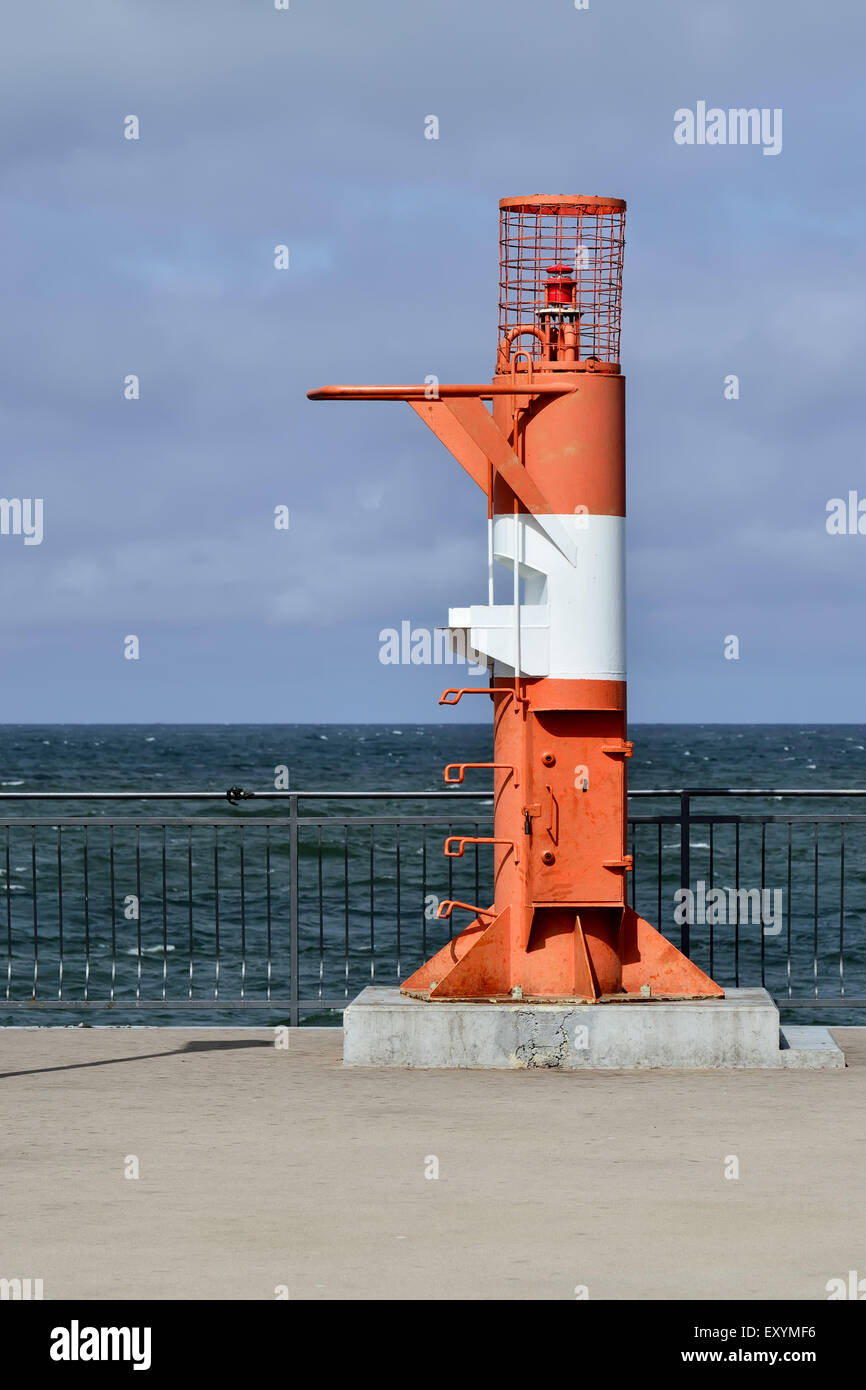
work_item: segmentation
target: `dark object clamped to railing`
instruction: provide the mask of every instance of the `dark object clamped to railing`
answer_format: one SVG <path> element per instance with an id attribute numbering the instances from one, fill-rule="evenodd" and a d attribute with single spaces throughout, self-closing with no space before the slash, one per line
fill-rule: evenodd
<path id="1" fill-rule="evenodd" d="M 231 805 L 236 806 L 242 800 L 254 798 L 256 794 L 254 792 L 245 790 L 240 787 L 230 787 L 225 794 L 227 799 Z"/>

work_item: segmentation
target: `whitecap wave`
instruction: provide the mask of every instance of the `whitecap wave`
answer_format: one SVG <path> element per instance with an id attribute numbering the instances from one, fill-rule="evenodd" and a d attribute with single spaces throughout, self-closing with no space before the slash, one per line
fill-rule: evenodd
<path id="1" fill-rule="evenodd" d="M 142 946 L 141 951 L 141 956 L 161 956 L 165 953 L 173 953 L 177 948 L 173 945 L 169 944 L 163 948 L 162 944 L 153 946 Z M 134 947 L 123 951 L 124 955 L 135 957 L 139 955 L 138 949 Z"/>

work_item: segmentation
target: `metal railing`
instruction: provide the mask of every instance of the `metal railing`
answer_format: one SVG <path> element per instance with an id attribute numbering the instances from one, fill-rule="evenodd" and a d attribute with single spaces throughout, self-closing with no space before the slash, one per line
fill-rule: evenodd
<path id="1" fill-rule="evenodd" d="M 440 900 L 482 903 L 492 901 L 492 856 L 477 844 L 458 860 L 441 855 L 447 834 L 478 834 L 492 822 L 492 792 L 245 792 L 0 792 L 0 1012 L 54 1010 L 263 1011 L 296 1025 L 304 1018 L 343 1008 L 367 983 L 397 984 L 465 923 L 436 918 Z M 724 985 L 765 985 L 783 1008 L 866 1008 L 866 816 L 850 809 L 865 790 L 671 788 L 630 793 L 629 848 L 635 859 L 628 893 L 632 905 Z M 808 808 L 815 797 L 832 805 L 819 815 Z M 776 803 L 776 809 L 746 810 L 757 799 Z M 228 810 L 215 817 L 212 807 L 228 798 Z M 148 808 L 128 815 L 131 802 Z"/>

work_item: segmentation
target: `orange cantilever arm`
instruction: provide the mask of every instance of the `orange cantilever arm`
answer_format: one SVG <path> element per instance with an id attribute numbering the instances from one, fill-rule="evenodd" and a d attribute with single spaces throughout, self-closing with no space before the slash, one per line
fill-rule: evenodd
<path id="1" fill-rule="evenodd" d="M 522 387 L 510 378 L 507 382 L 469 383 L 453 383 L 389 385 L 331 385 L 307 392 L 308 400 L 330 400 L 429 401 L 449 397 L 491 398 L 496 395 L 560 395 L 574 392 L 578 388 L 572 383 L 523 383 Z"/>

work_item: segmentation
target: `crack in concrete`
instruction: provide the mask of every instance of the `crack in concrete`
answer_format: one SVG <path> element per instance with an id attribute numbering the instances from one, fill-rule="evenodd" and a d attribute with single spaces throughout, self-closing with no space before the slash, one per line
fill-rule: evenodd
<path id="1" fill-rule="evenodd" d="M 544 1068 L 558 1068 L 566 1063 L 569 1053 L 569 1042 L 567 1026 L 572 1014 L 565 1015 L 555 1026 L 555 1041 L 542 1041 L 538 1038 L 539 1016 L 533 1009 L 518 1013 L 518 1027 L 525 1019 L 530 1022 L 533 1036 L 517 1045 L 515 1055 L 516 1065 L 525 1069 Z"/>

